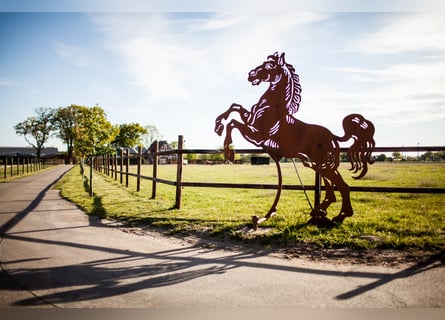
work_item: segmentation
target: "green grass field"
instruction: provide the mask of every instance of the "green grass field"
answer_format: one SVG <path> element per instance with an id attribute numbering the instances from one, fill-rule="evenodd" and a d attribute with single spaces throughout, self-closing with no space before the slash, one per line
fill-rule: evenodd
<path id="1" fill-rule="evenodd" d="M 130 176 L 129 189 L 122 186 L 111 177 L 95 172 L 93 180 L 95 197 L 88 197 L 89 180 L 82 181 L 79 167 L 75 167 L 58 184 L 64 197 L 76 203 L 88 213 L 111 219 L 124 220 L 131 224 L 141 224 L 164 228 L 172 233 L 192 233 L 202 237 L 230 238 L 248 241 L 255 237 L 265 245 L 276 243 L 288 245 L 304 243 L 326 248 L 344 247 L 366 249 L 374 248 L 441 250 L 445 247 L 445 194 L 364 193 L 351 192 L 351 200 L 355 213 L 342 224 L 329 229 L 306 225 L 311 211 L 302 191 L 284 190 L 274 218 L 259 227 L 270 231 L 265 233 L 245 233 L 239 231 L 251 226 L 251 215 L 264 216 L 273 201 L 276 190 L 226 189 L 185 187 L 182 192 L 182 206 L 180 210 L 172 209 L 175 201 L 175 187 L 158 183 L 156 199 L 150 199 L 152 181 L 142 180 L 140 192 L 136 192 L 136 178 Z M 365 178 L 358 180 L 352 179 L 346 163 L 339 167 L 346 182 L 351 185 L 366 186 L 445 187 L 445 163 L 374 163 Z M 239 165 L 186 165 L 183 169 L 183 181 L 207 182 L 254 183 L 277 183 L 275 165 L 263 166 Z M 282 163 L 284 184 L 300 184 L 292 163 Z M 158 169 L 158 177 L 173 180 L 176 176 L 176 165 L 160 165 Z M 305 185 L 312 185 L 314 180 L 313 171 L 298 164 L 298 169 Z M 341 204 L 341 195 L 336 191 L 337 202 L 331 205 L 328 212 L 330 218 L 338 214 Z M 152 166 L 143 165 L 141 174 L 151 176 Z M 309 197 L 313 202 L 313 192 L 309 191 Z M 131 172 L 136 172 L 136 167 L 131 167 Z"/>

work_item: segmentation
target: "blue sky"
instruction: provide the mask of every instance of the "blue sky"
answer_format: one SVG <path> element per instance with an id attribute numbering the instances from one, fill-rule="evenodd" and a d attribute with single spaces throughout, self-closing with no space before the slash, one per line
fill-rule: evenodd
<path id="1" fill-rule="evenodd" d="M 326 10 L 275 10 L 271 12 L 243 10 L 145 10 L 141 13 L 115 9 L 105 12 L 98 10 L 56 10 L 52 12 L 0 12 L 0 146 L 26 146 L 25 138 L 16 136 L 13 126 L 33 114 L 37 107 L 56 107 L 74 104 L 92 106 L 96 104 L 104 108 L 110 121 L 114 124 L 137 122 L 143 125 L 155 125 L 168 141 L 176 140 L 179 134 L 184 135 L 188 148 L 219 148 L 223 140 L 213 132 L 214 119 L 236 101 L 249 109 L 267 88 L 266 84 L 253 87 L 247 80 L 247 73 L 275 51 L 286 53 L 287 62 L 293 64 L 299 76 L 303 91 L 300 109 L 294 116 L 306 122 L 326 126 L 335 134 L 342 135 L 341 122 L 348 113 L 360 113 L 373 122 L 376 128 L 376 144 L 380 146 L 445 145 L 445 11 L 421 10 L 401 13 L 393 9 L 380 12 L 332 10 L 328 6 Z M 253 147 L 236 133 L 233 141 L 237 148 Z M 47 145 L 66 149 L 58 139 L 51 139 Z M 21 8 L 0 7 L 4 11 L 28 11 Z"/>

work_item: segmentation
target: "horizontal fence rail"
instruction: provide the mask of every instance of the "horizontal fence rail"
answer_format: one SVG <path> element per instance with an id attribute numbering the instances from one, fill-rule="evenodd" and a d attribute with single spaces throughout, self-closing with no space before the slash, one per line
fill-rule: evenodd
<path id="1" fill-rule="evenodd" d="M 3 179 L 7 179 L 9 177 L 13 177 L 22 175 L 42 170 L 46 168 L 50 165 L 43 160 L 42 159 L 38 160 L 37 158 L 33 157 L 24 157 L 10 156 L 0 155 L 0 159 L 1 163 L 0 168 L 0 175 Z"/>
<path id="2" fill-rule="evenodd" d="M 201 182 L 196 182 L 182 181 L 183 154 L 223 154 L 223 150 L 217 149 L 183 149 L 183 137 L 179 135 L 178 142 L 178 148 L 174 150 L 164 151 L 159 151 L 156 144 L 155 150 L 148 155 L 152 158 L 153 168 L 153 172 L 152 176 L 140 175 L 143 156 L 140 147 L 137 155 L 129 155 L 129 151 L 124 149 L 121 156 L 115 156 L 105 155 L 101 157 L 96 157 L 93 164 L 95 170 L 99 171 L 112 176 L 117 180 L 120 174 L 120 183 L 123 184 L 123 179 L 125 175 L 125 183 L 128 188 L 128 176 L 136 177 L 137 181 L 137 191 L 140 191 L 140 179 L 152 181 L 152 198 L 156 198 L 156 184 L 160 183 L 176 187 L 176 195 L 175 208 L 180 209 L 181 205 L 181 191 L 183 187 L 218 188 L 263 189 L 278 189 L 277 184 L 233 183 Z M 411 187 L 358 186 L 350 186 L 351 192 L 371 192 L 394 193 L 410 193 L 441 194 L 445 193 L 445 188 Z M 160 156 L 176 156 L 177 171 L 176 180 L 169 180 L 158 177 L 157 170 Z M 445 151 L 445 146 L 415 146 L 413 147 L 376 147 L 372 153 L 405 152 L 414 152 Z M 315 185 L 282 185 L 282 190 L 307 190 L 314 191 L 315 204 L 319 204 L 321 190 L 325 190 L 325 187 L 319 183 L 320 179 L 319 175 L 314 171 L 315 180 Z M 237 154 L 265 154 L 265 151 L 261 149 L 236 149 Z M 129 172 L 130 159 L 135 160 L 138 167 L 137 173 L 133 173 Z M 341 152 L 346 152 L 349 148 L 341 148 Z"/>

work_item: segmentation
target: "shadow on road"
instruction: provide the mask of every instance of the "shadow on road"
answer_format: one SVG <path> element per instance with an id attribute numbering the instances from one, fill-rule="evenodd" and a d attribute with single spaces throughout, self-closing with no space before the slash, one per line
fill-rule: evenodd
<path id="1" fill-rule="evenodd" d="M 68 170 L 64 171 L 52 181 L 41 191 L 38 194 L 25 209 L 18 213 L 13 217 L 2 225 L 0 228 L 0 237 L 4 237 L 5 233 L 10 229 L 16 225 L 28 215 L 32 211 L 36 208 L 45 196 L 48 191 L 61 179 Z"/>
<path id="2" fill-rule="evenodd" d="M 92 244 L 82 244 L 65 241 L 59 241 L 19 236 L 15 234 L 9 234 L 5 236 L 11 240 L 36 242 L 52 246 L 70 247 L 87 250 L 93 250 L 112 254 L 112 258 L 91 261 L 74 265 L 45 268 L 13 269 L 9 271 L 17 282 L 26 284 L 28 290 L 36 291 L 41 290 L 56 289 L 56 292 L 16 302 L 16 306 L 29 306 L 47 303 L 54 304 L 91 300 L 115 296 L 146 289 L 164 286 L 168 286 L 206 276 L 222 274 L 233 268 L 247 267 L 254 269 L 268 269 L 298 273 L 307 273 L 327 276 L 346 277 L 361 277 L 375 279 L 372 283 L 334 297 L 339 300 L 345 300 L 364 293 L 397 279 L 404 278 L 444 265 L 443 260 L 444 253 L 429 257 L 422 262 L 394 274 L 365 272 L 326 270 L 255 262 L 248 260 L 262 255 L 259 253 L 252 253 L 242 252 L 220 258 L 207 258 L 201 254 L 197 255 L 203 249 L 198 246 L 184 247 L 180 249 L 150 253 L 123 250 L 116 248 L 99 246 Z M 139 261 L 135 267 L 134 261 Z"/>
<path id="3" fill-rule="evenodd" d="M 1 261 L 2 268 L 8 266 L 8 274 L 21 286 L 11 287 L 0 281 L 0 290 L 29 290 L 40 294 L 15 302 L 16 306 L 31 306 L 86 301 L 110 297 L 152 288 L 175 285 L 203 277 L 220 275 L 234 268 L 246 267 L 252 270 L 267 269 L 276 271 L 306 274 L 312 274 L 326 276 L 375 279 L 368 284 L 333 297 L 338 300 L 347 300 L 377 288 L 397 279 L 406 278 L 444 265 L 445 250 L 403 270 L 395 273 L 384 273 L 330 270 L 325 267 L 313 268 L 258 262 L 254 258 L 263 256 L 264 252 L 247 250 L 225 255 L 220 258 L 211 258 L 202 253 L 203 248 L 199 245 L 172 250 L 149 253 L 121 249 L 110 246 L 102 246 L 89 243 L 79 243 L 67 240 L 54 240 L 30 236 L 34 231 L 56 231 L 63 229 L 96 227 L 107 228 L 96 216 L 89 216 L 89 224 L 84 226 L 73 226 L 65 228 L 14 232 L 6 232 L 21 221 L 38 206 L 48 191 L 66 173 L 64 172 L 37 194 L 28 206 L 0 227 L 0 236 L 11 241 L 38 243 L 48 246 L 48 250 L 65 249 L 71 248 L 109 254 L 109 258 L 89 261 L 70 265 L 47 267 L 14 268 L 13 264 L 32 262 L 33 259 L 17 261 Z M 101 197 L 96 197 L 94 203 L 96 214 L 100 213 L 103 209 Z M 50 290 L 53 292 L 44 294 L 39 291 Z M 36 259 L 48 259 L 44 257 Z"/>

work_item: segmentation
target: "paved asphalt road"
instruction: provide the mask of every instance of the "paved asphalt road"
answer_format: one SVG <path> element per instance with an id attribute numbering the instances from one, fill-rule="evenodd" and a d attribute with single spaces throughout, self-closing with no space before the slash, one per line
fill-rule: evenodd
<path id="1" fill-rule="evenodd" d="M 74 205 L 59 196 L 59 192 L 50 188 L 71 167 L 59 166 L 49 171 L 7 183 L 0 183 L 0 257 L 2 273 L 0 279 L 0 306 L 77 307 L 219 307 L 238 308 L 267 307 L 271 308 L 292 307 L 445 307 L 445 268 L 440 261 L 426 257 L 424 262 L 396 268 L 360 265 L 319 263 L 296 259 L 283 259 L 258 253 L 207 248 L 179 239 L 150 234 L 142 236 L 120 230 L 87 216 Z"/>

